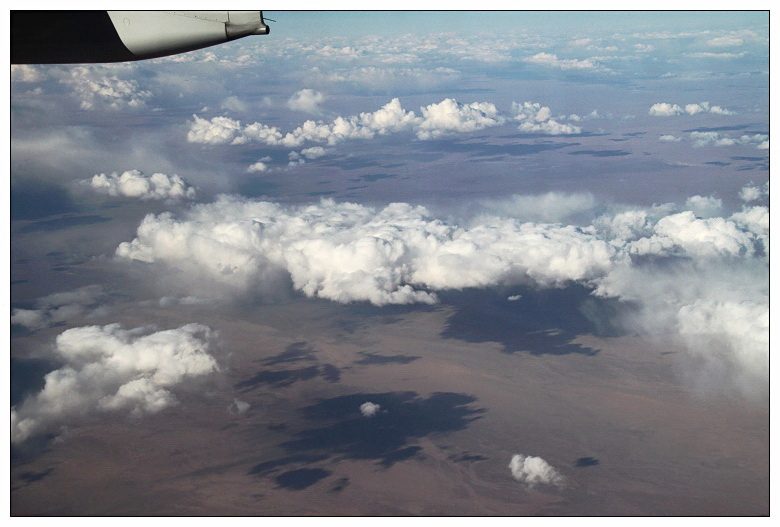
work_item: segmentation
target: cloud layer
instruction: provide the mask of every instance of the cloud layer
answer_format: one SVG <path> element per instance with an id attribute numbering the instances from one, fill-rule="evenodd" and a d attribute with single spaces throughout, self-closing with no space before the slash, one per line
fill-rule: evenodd
<path id="1" fill-rule="evenodd" d="M 377 210 L 363 205 L 324 200 L 318 205 L 291 207 L 233 196 L 220 196 L 215 203 L 192 206 L 180 219 L 169 213 L 147 216 L 139 227 L 135 239 L 121 244 L 116 251 L 118 258 L 158 265 L 190 278 L 195 293 L 210 294 L 216 289 L 227 295 L 262 294 L 266 287 L 289 280 L 293 289 L 309 296 L 343 303 L 365 301 L 377 305 L 438 302 L 437 291 L 502 286 L 563 287 L 575 283 L 591 288 L 594 294 L 634 303 L 641 314 L 630 324 L 654 334 L 678 336 L 687 345 L 696 347 L 696 340 L 710 339 L 709 347 L 752 377 L 766 380 L 768 317 L 768 207 L 747 207 L 729 216 L 721 216 L 721 201 L 711 197 L 694 196 L 681 206 L 670 204 L 643 209 L 617 208 L 605 214 L 589 195 L 515 196 L 503 202 L 484 202 L 481 212 L 459 224 L 435 218 L 426 208 L 398 202 Z M 746 333 L 736 319 L 730 325 L 724 310 L 752 312 L 755 322 Z M 552 217 L 527 204 L 548 202 Z M 577 218 L 577 226 L 548 222 Z M 724 320 L 720 325 L 694 321 Z"/>
<path id="2" fill-rule="evenodd" d="M 56 431 L 63 423 L 95 413 L 108 412 L 125 412 L 137 416 L 158 412 L 178 402 L 170 389 L 189 378 L 198 377 L 217 370 L 216 361 L 209 352 L 211 331 L 208 327 L 197 324 L 188 324 L 176 329 L 152 332 L 145 328 L 124 330 L 117 323 L 105 326 L 87 326 L 67 330 L 57 337 L 55 349 L 57 358 L 63 361 L 63 366 L 47 374 L 43 389 L 11 410 L 11 440 L 17 444 L 34 435 Z"/>
<path id="3" fill-rule="evenodd" d="M 505 124 L 509 118 L 501 113 L 494 104 L 486 102 L 461 103 L 450 98 L 420 108 L 420 114 L 404 109 L 397 97 L 377 110 L 344 117 L 339 116 L 329 122 L 308 120 L 290 132 L 284 133 L 278 128 L 257 122 L 247 125 L 224 115 L 207 119 L 194 114 L 186 139 L 191 143 L 215 145 L 239 145 L 254 142 L 293 149 L 299 148 L 308 143 L 316 143 L 331 146 L 350 140 L 367 140 L 378 136 L 402 132 L 412 133 L 420 140 L 438 139 L 452 134 L 469 133 Z M 513 119 L 520 122 L 518 129 L 524 132 L 551 135 L 574 134 L 582 132 L 579 127 L 568 124 L 561 124 L 551 117 L 550 109 L 537 103 L 512 104 Z M 322 100 L 314 96 L 322 94 L 310 90 L 301 90 L 288 102 L 298 110 L 314 112 L 317 106 L 308 102 Z M 325 153 L 322 147 L 310 147 L 301 153 L 311 159 L 315 148 L 319 148 L 317 157 Z M 252 171 L 262 171 L 261 166 L 254 164 Z"/>

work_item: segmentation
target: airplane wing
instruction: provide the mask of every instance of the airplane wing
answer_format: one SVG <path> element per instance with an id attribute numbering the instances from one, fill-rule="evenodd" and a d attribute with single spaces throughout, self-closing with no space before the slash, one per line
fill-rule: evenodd
<path id="1" fill-rule="evenodd" d="M 270 30 L 263 18 L 262 11 L 11 11 L 11 64 L 38 64 L 116 62 L 141 60 L 186 52 L 252 35 L 267 35 Z"/>

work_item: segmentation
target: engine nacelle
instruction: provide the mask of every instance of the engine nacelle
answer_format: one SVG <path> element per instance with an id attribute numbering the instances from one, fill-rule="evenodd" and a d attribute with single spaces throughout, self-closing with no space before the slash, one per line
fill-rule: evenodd
<path id="1" fill-rule="evenodd" d="M 11 11 L 11 62 L 33 64 L 115 62 L 148 59 L 190 51 L 226 42 L 251 35 L 267 35 L 270 30 L 264 21 L 261 11 Z"/>

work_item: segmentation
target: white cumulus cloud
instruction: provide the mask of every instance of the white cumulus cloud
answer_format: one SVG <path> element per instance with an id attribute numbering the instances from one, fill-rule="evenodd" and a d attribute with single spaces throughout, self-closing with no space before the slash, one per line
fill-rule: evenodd
<path id="1" fill-rule="evenodd" d="M 512 110 L 515 115 L 514 120 L 521 122 L 518 129 L 526 133 L 539 133 L 549 135 L 568 135 L 581 133 L 581 128 L 571 124 L 563 124 L 553 119 L 550 108 L 537 103 L 525 102 L 521 104 L 513 101 Z"/>
<path id="2" fill-rule="evenodd" d="M 124 197 L 145 200 L 172 200 L 193 199 L 197 191 L 181 177 L 175 174 L 169 175 L 157 172 L 148 177 L 138 170 L 130 170 L 119 174 L 115 172 L 110 174 L 103 173 L 95 175 L 90 179 L 83 182 L 88 183 L 90 187 L 98 192 L 115 197 Z"/>
<path id="3" fill-rule="evenodd" d="M 321 111 L 319 107 L 325 100 L 325 95 L 320 92 L 307 88 L 297 92 L 287 101 L 287 107 L 292 110 L 297 111 L 314 114 L 319 114 Z"/>
<path id="4" fill-rule="evenodd" d="M 134 108 L 143 107 L 148 99 L 152 97 L 152 92 L 141 88 L 135 79 L 122 79 L 117 73 L 122 70 L 117 67 L 112 68 L 104 67 L 78 66 L 64 70 L 59 82 L 70 87 L 80 102 L 81 108 L 85 110 L 100 109 L 104 108 L 117 110 L 127 108 Z"/>
<path id="5" fill-rule="evenodd" d="M 763 189 L 759 187 L 752 184 L 746 186 L 741 189 L 739 195 L 742 200 L 746 202 L 749 202 L 757 200 L 768 195 L 768 181 Z"/>
<path id="6" fill-rule="evenodd" d="M 398 202 L 381 208 L 326 200 L 307 206 L 290 206 L 233 196 L 220 196 L 214 203 L 193 205 L 178 216 L 168 213 L 147 216 L 138 228 L 135 239 L 120 244 L 115 253 L 120 258 L 151 264 L 153 269 L 188 278 L 192 294 L 236 296 L 263 294 L 268 287 L 285 283 L 303 295 L 345 303 L 363 301 L 378 305 L 438 302 L 437 291 L 507 286 L 562 287 L 575 283 L 590 288 L 596 296 L 615 298 L 636 304 L 642 315 L 624 322 L 655 335 L 677 339 L 693 350 L 696 339 L 686 340 L 688 328 L 680 318 L 685 308 L 692 314 L 726 301 L 752 302 L 756 309 L 768 308 L 767 261 L 769 247 L 767 207 L 750 207 L 725 217 L 721 199 L 695 195 L 681 205 L 669 204 L 637 209 L 601 205 L 590 195 L 552 193 L 539 196 L 513 196 L 502 202 L 482 202 L 472 217 L 458 222 L 436 218 L 426 208 Z M 751 326 L 751 339 L 732 339 L 730 329 L 716 333 L 721 352 L 739 369 L 748 355 L 768 358 L 760 326 Z M 754 361 L 749 374 L 760 384 L 767 380 Z M 698 346 L 695 353 L 708 354 Z"/>
<path id="7" fill-rule="evenodd" d="M 87 326 L 66 330 L 57 337 L 55 351 L 58 359 L 64 362 L 63 367 L 46 374 L 44 388 L 11 410 L 11 440 L 18 444 L 33 435 L 55 431 L 63 425 L 91 414 L 121 411 L 137 416 L 161 411 L 177 402 L 171 388 L 189 378 L 202 376 L 217 370 L 217 363 L 209 351 L 211 332 L 208 327 L 197 324 L 189 324 L 176 329 L 152 332 L 145 328 L 127 330 L 116 324 L 104 326 Z"/>
<path id="8" fill-rule="evenodd" d="M 468 105 L 459 103 L 453 99 L 448 98 L 438 103 L 421 108 L 422 120 L 417 127 L 417 137 L 421 139 L 434 139 L 453 132 L 471 132 L 505 123 L 494 104 L 485 102 L 479 103 L 475 102 Z"/>
<path id="9" fill-rule="evenodd" d="M 382 406 L 371 402 L 366 402 L 360 405 L 360 410 L 361 414 L 365 417 L 371 417 L 375 416 Z"/>
<path id="10" fill-rule="evenodd" d="M 413 131 L 419 139 L 435 139 L 451 133 L 467 133 L 503 124 L 506 120 L 492 103 L 478 102 L 466 104 L 449 99 L 420 108 L 421 116 L 417 116 L 414 111 L 406 111 L 397 97 L 377 110 L 346 117 L 339 116 L 330 122 L 308 120 L 290 132 L 283 134 L 279 129 L 258 123 L 243 126 L 240 121 L 224 116 L 215 117 L 209 120 L 194 115 L 187 136 L 188 142 L 204 144 L 244 144 L 250 141 L 260 142 L 271 146 L 298 148 L 307 143 L 318 143 L 332 146 L 348 140 L 371 139 L 376 136 L 405 131 Z M 309 153 L 308 158 L 320 150 L 307 149 Z"/>
<path id="11" fill-rule="evenodd" d="M 546 461 L 540 457 L 514 454 L 508 466 L 514 479 L 532 488 L 538 485 L 545 485 L 562 486 L 566 479 L 553 467 Z"/>
<path id="12" fill-rule="evenodd" d="M 697 103 L 691 103 L 681 106 L 677 104 L 665 103 L 666 102 L 653 104 L 648 111 L 649 115 L 665 117 L 679 115 L 683 114 L 694 115 L 701 113 L 709 113 L 723 115 L 732 115 L 735 113 L 718 105 L 711 105 L 708 101 Z"/>

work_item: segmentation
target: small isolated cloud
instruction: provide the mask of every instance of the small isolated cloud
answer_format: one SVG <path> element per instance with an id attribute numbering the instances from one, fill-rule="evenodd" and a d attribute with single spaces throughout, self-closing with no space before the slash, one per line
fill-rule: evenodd
<path id="1" fill-rule="evenodd" d="M 312 147 L 301 150 L 301 155 L 308 159 L 316 159 L 326 155 L 327 151 L 325 148 L 318 146 L 316 147 Z"/>
<path id="2" fill-rule="evenodd" d="M 35 309 L 14 309 L 11 316 L 11 323 L 22 326 L 31 330 L 36 330 L 56 325 L 76 318 L 102 316 L 108 314 L 109 308 L 104 305 L 108 297 L 100 285 L 91 285 L 74 290 L 53 294 L 37 299 L 35 303 Z"/>
<path id="3" fill-rule="evenodd" d="M 325 96 L 320 92 L 307 88 L 297 92 L 287 101 L 287 107 L 292 110 L 306 113 L 317 114 L 321 113 L 319 106 L 321 103 L 325 101 Z"/>
<path id="4" fill-rule="evenodd" d="M 247 172 L 253 173 L 258 172 L 266 172 L 269 168 L 267 162 L 271 160 L 271 156 L 265 156 L 254 163 L 247 168 Z"/>
<path id="5" fill-rule="evenodd" d="M 507 298 L 508 301 L 517 301 L 521 299 L 523 297 L 520 295 L 512 295 Z"/>
<path id="6" fill-rule="evenodd" d="M 666 134 L 668 135 L 663 135 L 659 137 L 659 141 L 666 142 L 678 142 L 682 141 L 682 137 L 675 137 L 677 136 Z"/>
<path id="7" fill-rule="evenodd" d="M 577 59 L 559 59 L 557 55 L 544 52 L 537 53 L 539 54 L 528 57 L 522 59 L 522 61 L 534 64 L 558 68 L 564 70 L 577 70 L 594 69 L 598 67 L 598 65 L 594 60 L 590 59 L 581 60 Z"/>
<path id="8" fill-rule="evenodd" d="M 115 172 L 110 174 L 101 173 L 96 175 L 90 180 L 84 180 L 90 187 L 98 192 L 115 197 L 124 197 L 145 200 L 176 200 L 193 199 L 196 193 L 195 188 L 191 186 L 181 177 L 175 174 L 171 175 L 160 173 L 155 173 L 150 176 L 146 176 L 138 170 L 130 170 L 119 174 Z"/>
<path id="9" fill-rule="evenodd" d="M 381 405 L 370 402 L 364 402 L 360 407 L 361 414 L 365 417 L 372 417 L 377 414 Z"/>
<path id="10" fill-rule="evenodd" d="M 532 488 L 538 485 L 545 485 L 562 486 L 566 479 L 554 468 L 546 461 L 540 457 L 531 456 L 527 456 L 520 454 L 515 454 L 512 458 L 508 466 L 514 479 Z"/>
<path id="11" fill-rule="evenodd" d="M 237 112 L 246 112 L 248 108 L 247 104 L 242 101 L 236 96 L 230 96 L 225 98 L 220 105 L 220 108 L 225 110 Z"/>
<path id="12" fill-rule="evenodd" d="M 47 374 L 43 390 L 24 400 L 20 406 L 11 409 L 11 441 L 19 443 L 34 435 L 56 431 L 61 426 L 90 415 L 105 412 L 125 412 L 136 417 L 157 412 L 178 403 L 171 389 L 189 378 L 202 376 L 217 370 L 216 360 L 209 352 L 211 331 L 208 327 L 198 324 L 188 324 L 176 329 L 152 332 L 146 328 L 122 329 L 118 323 L 105 326 L 90 326 L 68 329 L 56 338 L 55 353 L 64 366 Z"/>
<path id="13" fill-rule="evenodd" d="M 250 404 L 244 401 L 238 399 L 234 399 L 234 401 L 228 406 L 228 411 L 233 414 L 242 414 L 246 412 L 250 408 Z"/>
<path id="14" fill-rule="evenodd" d="M 568 135 L 581 133 L 581 128 L 571 124 L 566 124 L 560 123 L 552 118 L 550 107 L 543 106 L 539 103 L 524 102 L 523 104 L 512 102 L 512 110 L 515 115 L 514 120 L 521 122 L 517 129 L 525 133 L 537 133 L 549 135 Z"/>
<path id="15" fill-rule="evenodd" d="M 739 195 L 741 200 L 747 202 L 755 201 L 769 195 L 768 194 L 768 181 L 763 189 L 759 187 L 752 184 L 746 186 L 741 189 Z"/>

